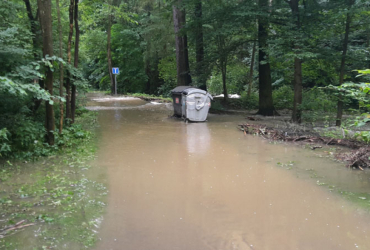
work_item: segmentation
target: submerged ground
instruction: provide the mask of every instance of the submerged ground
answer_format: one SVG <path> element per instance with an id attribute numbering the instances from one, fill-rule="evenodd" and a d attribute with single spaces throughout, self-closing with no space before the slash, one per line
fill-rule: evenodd
<path id="1" fill-rule="evenodd" d="M 266 141 L 258 137 L 243 134 L 236 126 L 246 121 L 243 115 L 210 115 L 206 123 L 187 123 L 170 117 L 173 113 L 171 104 L 153 103 L 134 98 L 120 97 L 108 97 L 101 94 L 93 94 L 87 108 L 97 111 L 97 152 L 95 153 L 96 142 L 88 139 L 84 144 L 65 155 L 44 159 L 40 162 L 23 164 L 11 174 L 1 173 L 0 225 L 14 224 L 24 219 L 33 225 L 6 234 L 0 241 L 0 249 L 50 249 L 145 250 L 231 250 L 344 249 L 370 249 L 370 172 L 348 170 L 343 163 L 337 163 L 331 156 L 335 148 L 325 147 L 313 151 L 303 146 Z"/>
<path id="2" fill-rule="evenodd" d="M 96 249 L 123 249 L 127 250 L 146 249 L 156 250 L 173 249 L 194 250 L 217 249 L 223 250 L 234 249 L 370 249 L 370 220 L 368 194 L 370 185 L 368 173 L 351 171 L 328 157 L 327 149 L 312 151 L 284 144 L 273 144 L 252 136 L 245 136 L 236 129 L 237 124 L 245 121 L 244 116 L 210 115 L 207 123 L 185 123 L 180 120 L 169 118 L 172 112 L 170 104 L 152 104 L 136 99 L 108 99 L 97 96 L 89 105 L 91 110 L 99 110 L 100 136 L 100 147 L 96 164 L 107 171 L 107 180 L 109 188 L 108 204 L 100 232 Z"/>

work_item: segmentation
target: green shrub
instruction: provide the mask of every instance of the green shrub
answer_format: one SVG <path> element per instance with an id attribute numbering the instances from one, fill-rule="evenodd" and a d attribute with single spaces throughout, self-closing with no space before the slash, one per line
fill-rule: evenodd
<path id="1" fill-rule="evenodd" d="M 222 104 L 221 105 L 221 100 L 219 99 L 214 99 L 211 104 L 211 110 L 215 110 L 217 111 L 224 110 L 224 108 Z"/>
<path id="2" fill-rule="evenodd" d="M 250 96 L 248 99 L 247 94 L 247 93 L 246 91 L 242 93 L 241 98 L 242 103 L 243 107 L 243 108 L 248 109 L 257 109 L 259 105 L 259 96 L 258 91 L 252 91 Z"/>
<path id="3" fill-rule="evenodd" d="M 337 105 L 336 99 L 323 91 L 322 89 L 315 88 L 310 90 L 303 93 L 303 99 L 301 107 L 302 110 L 315 111 L 331 112 L 335 112 L 336 110 L 336 103 Z"/>
<path id="4" fill-rule="evenodd" d="M 274 107 L 279 110 L 282 109 L 292 109 L 293 107 L 294 93 L 291 87 L 287 85 L 284 85 L 273 91 L 273 97 Z"/>
<path id="5" fill-rule="evenodd" d="M 6 128 L 4 128 L 0 130 L 0 156 L 2 156 L 2 154 L 6 154 L 10 152 L 11 150 L 9 143 L 8 135 L 10 134 Z"/>
<path id="6" fill-rule="evenodd" d="M 177 73 L 176 62 L 176 58 L 173 54 L 173 56 L 166 57 L 160 60 L 159 65 L 158 63 L 159 77 L 164 80 L 164 84 L 159 87 L 158 90 L 158 94 L 162 95 L 166 97 L 170 97 L 170 91 L 177 86 Z"/>
<path id="7" fill-rule="evenodd" d="M 246 82 L 247 68 L 244 64 L 231 64 L 227 66 L 226 86 L 229 94 L 238 94 L 242 92 Z M 222 75 L 220 71 L 214 68 L 211 78 L 207 81 L 207 85 L 208 91 L 214 95 L 222 94 L 223 90 Z"/>

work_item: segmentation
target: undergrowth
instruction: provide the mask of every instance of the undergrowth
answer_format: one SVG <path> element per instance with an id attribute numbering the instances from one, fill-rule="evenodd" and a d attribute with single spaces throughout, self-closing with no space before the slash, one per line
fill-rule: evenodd
<path id="1" fill-rule="evenodd" d="M 58 139 L 58 148 L 63 148 L 62 152 L 57 151 L 56 154 L 40 158 L 34 162 L 21 161 L 3 162 L 0 168 L 0 249 L 81 249 L 93 246 L 96 240 L 97 229 L 102 219 L 101 215 L 105 206 L 105 197 L 108 192 L 104 184 L 97 178 L 96 170 L 92 171 L 90 163 L 95 158 L 96 146 L 96 139 L 92 131 L 97 127 L 96 112 L 83 111 L 77 119 L 76 124 L 64 130 Z M 6 230 L 24 219 L 30 226 L 17 230 Z"/>

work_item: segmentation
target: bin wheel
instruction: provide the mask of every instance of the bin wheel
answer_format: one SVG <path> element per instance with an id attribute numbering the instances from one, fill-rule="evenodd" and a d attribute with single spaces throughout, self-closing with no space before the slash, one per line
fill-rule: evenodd
<path id="1" fill-rule="evenodd" d="M 189 120 L 188 118 L 185 118 L 185 123 L 188 124 Z"/>

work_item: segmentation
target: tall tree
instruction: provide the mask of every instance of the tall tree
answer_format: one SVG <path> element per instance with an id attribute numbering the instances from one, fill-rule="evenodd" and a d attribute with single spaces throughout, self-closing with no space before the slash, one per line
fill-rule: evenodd
<path id="1" fill-rule="evenodd" d="M 293 79 L 294 85 L 294 99 L 293 104 L 292 121 L 296 123 L 301 123 L 301 114 L 302 114 L 300 106 L 302 103 L 302 88 L 303 90 L 302 83 L 302 61 L 297 55 L 294 59 L 294 81 Z M 299 0 L 291 0 L 287 3 L 289 3 L 291 9 L 293 20 L 297 34 L 300 32 L 301 26 L 300 16 L 299 9 Z M 299 46 L 293 42 L 293 49 L 297 51 L 298 51 L 299 50 Z"/>
<path id="2" fill-rule="evenodd" d="M 251 94 L 251 92 L 253 81 L 254 65 L 255 58 L 256 46 L 256 40 L 253 44 L 252 52 L 251 57 L 250 71 L 249 72 L 248 83 L 247 98 L 249 98 Z"/>
<path id="3" fill-rule="evenodd" d="M 352 7 L 355 2 L 355 0 L 346 0 L 348 1 L 349 9 L 346 15 L 345 28 L 345 34 L 343 42 L 343 47 L 341 60 L 339 78 L 339 85 L 342 85 L 344 81 L 345 67 L 347 53 L 349 40 L 350 27 L 352 18 L 350 11 Z M 336 126 L 341 126 L 343 111 L 343 102 L 342 97 L 340 94 L 337 106 Z"/>
<path id="4" fill-rule="evenodd" d="M 69 31 L 67 49 L 67 61 L 69 66 L 71 65 L 72 57 L 71 51 L 72 47 L 73 28 L 74 14 L 74 8 L 75 8 L 74 4 L 74 0 L 70 0 L 69 11 Z M 66 119 L 70 120 L 72 119 L 71 108 L 71 90 L 70 92 L 71 86 L 71 74 L 68 70 L 67 72 L 66 87 Z"/>
<path id="5" fill-rule="evenodd" d="M 195 74 L 197 79 L 197 85 L 203 87 L 206 91 L 207 87 L 206 84 L 207 76 L 205 71 L 204 52 L 204 42 L 203 33 L 202 6 L 202 0 L 197 0 L 195 4 L 195 20 L 196 24 L 195 31 L 195 40 L 196 62 L 196 70 Z"/>
<path id="6" fill-rule="evenodd" d="M 23 0 L 25 4 L 27 12 L 27 14 L 30 24 L 30 30 L 33 36 L 32 37 L 32 42 L 34 58 L 38 58 L 39 54 L 38 56 L 37 48 L 38 50 L 37 41 L 38 36 L 37 32 L 38 30 L 37 23 L 38 15 L 39 11 L 37 9 L 36 14 L 36 16 L 34 16 L 31 5 L 30 0 Z"/>
<path id="7" fill-rule="evenodd" d="M 57 13 L 58 17 L 58 23 L 59 43 L 59 57 L 62 58 L 63 58 L 63 37 L 62 30 L 61 17 L 59 0 L 56 0 Z M 64 64 L 60 63 L 60 77 L 59 82 L 60 80 L 59 90 L 59 94 L 61 98 L 63 95 L 64 72 L 63 65 Z M 60 114 L 59 129 L 59 133 L 62 133 L 63 128 L 64 112 L 64 106 L 62 101 L 60 101 Z"/>
<path id="8" fill-rule="evenodd" d="M 51 0 L 38 0 L 38 4 L 40 19 L 40 25 L 42 30 L 43 44 L 43 55 L 46 59 L 47 56 L 53 56 L 53 44 L 52 29 Z M 46 122 L 47 138 L 49 145 L 54 145 L 55 140 L 54 139 L 54 134 L 55 126 L 53 105 L 48 101 L 46 103 Z M 50 67 L 47 67 L 46 71 L 45 84 L 46 89 L 50 95 L 53 95 L 53 73 Z"/>
<path id="9" fill-rule="evenodd" d="M 80 32 L 78 20 L 78 8 L 79 0 L 75 0 L 74 7 L 74 13 L 75 33 L 75 42 L 74 61 L 74 66 L 77 70 L 78 67 L 79 57 L 79 50 Z M 76 85 L 74 84 L 72 84 L 71 103 L 71 116 L 72 122 L 73 124 L 75 120 L 76 100 Z"/>
<path id="10" fill-rule="evenodd" d="M 269 22 L 268 20 L 269 0 L 259 0 L 258 5 L 261 13 L 258 19 L 258 38 L 259 50 L 258 48 L 259 56 L 259 104 L 259 109 L 257 113 L 261 115 L 268 116 L 273 116 L 275 111 L 273 103 L 272 92 L 271 72 L 267 49 L 268 51 L 268 34 Z"/>
<path id="11" fill-rule="evenodd" d="M 221 72 L 222 80 L 223 91 L 224 97 L 224 101 L 227 102 L 229 98 L 227 88 L 226 82 L 227 76 L 227 68 L 229 53 L 227 46 L 227 41 L 228 39 L 224 34 L 220 33 L 217 36 L 217 44 L 219 56 L 219 59 L 217 64 Z"/>
<path id="12" fill-rule="evenodd" d="M 111 94 L 113 95 L 115 92 L 115 85 L 116 85 L 114 76 L 112 70 L 113 67 L 112 62 L 111 40 L 111 31 L 113 23 L 113 19 L 112 2 L 110 1 L 108 1 L 108 15 L 107 34 L 107 57 L 108 67 L 111 85 Z"/>
<path id="13" fill-rule="evenodd" d="M 39 28 L 41 28 L 37 25 L 37 21 L 39 17 L 39 10 L 36 11 L 36 15 L 33 14 L 32 6 L 31 5 L 30 0 L 23 0 L 25 4 L 27 12 L 27 14 L 30 24 L 30 29 L 32 36 L 32 46 L 34 59 L 37 61 L 39 59 L 40 41 L 41 40 L 40 35 Z M 33 111 L 35 113 L 41 105 L 42 101 L 41 99 L 34 98 L 34 102 Z M 44 80 L 42 79 L 38 79 L 38 83 L 41 89 L 45 88 L 44 87 Z"/>
<path id="14" fill-rule="evenodd" d="M 173 6 L 173 17 L 175 34 L 176 38 L 175 37 L 176 50 L 177 72 L 177 86 L 187 86 L 191 84 L 190 68 L 189 66 L 188 51 L 187 36 L 183 29 L 185 25 L 186 19 L 186 15 L 185 10 L 182 5 L 182 0 L 178 0 L 176 5 Z"/>

